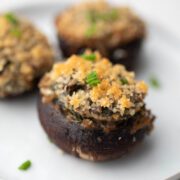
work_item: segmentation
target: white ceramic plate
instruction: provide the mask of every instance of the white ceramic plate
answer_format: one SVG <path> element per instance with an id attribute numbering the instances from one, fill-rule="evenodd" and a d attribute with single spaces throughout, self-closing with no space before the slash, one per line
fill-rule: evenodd
<path id="1" fill-rule="evenodd" d="M 33 94 L 23 97 L 7 100 L 0 101 L 0 179 L 9 180 L 100 180 L 131 180 L 156 180 L 164 179 L 180 171 L 180 109 L 180 55 L 179 51 L 180 43 L 173 36 L 157 25 L 149 23 L 149 34 L 145 44 L 141 59 L 141 63 L 137 71 L 137 78 L 148 80 L 151 75 L 156 76 L 159 80 L 161 85 L 161 89 L 150 89 L 148 97 L 146 99 L 147 104 L 157 116 L 153 133 L 133 152 L 127 156 L 121 159 L 113 161 L 101 163 L 97 163 L 89 162 L 75 158 L 67 154 L 63 153 L 54 145 L 50 143 L 46 135 L 42 129 L 38 120 L 36 108 L 37 95 Z M 29 18 L 43 31 L 47 34 L 51 43 L 56 47 L 56 35 L 54 27 L 54 18 L 58 11 L 63 9 L 66 5 L 62 4 L 54 4 L 46 6 L 42 4 L 35 7 L 26 7 L 14 10 L 19 14 L 23 15 Z M 17 169 L 20 164 L 27 159 L 32 160 L 32 166 L 27 172 L 22 172 Z"/>

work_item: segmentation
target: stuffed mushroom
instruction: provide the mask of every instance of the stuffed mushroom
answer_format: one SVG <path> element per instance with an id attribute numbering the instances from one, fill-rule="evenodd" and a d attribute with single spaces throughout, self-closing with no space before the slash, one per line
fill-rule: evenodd
<path id="1" fill-rule="evenodd" d="M 103 56 L 107 57 L 114 63 L 120 63 L 125 65 L 129 69 L 133 69 L 136 63 L 140 49 L 146 33 L 145 25 L 143 21 L 130 9 L 122 6 L 118 7 L 112 6 L 104 1 L 97 1 L 95 2 L 88 2 L 79 4 L 69 8 L 59 14 L 56 19 L 56 26 L 60 47 L 64 56 L 67 57 L 73 54 L 79 54 L 83 52 L 86 48 L 89 48 L 100 51 Z"/>
<path id="2" fill-rule="evenodd" d="M 153 128 L 154 117 L 146 107 L 144 100 L 148 89 L 144 81 L 135 81 L 133 72 L 128 72 L 123 65 L 114 65 L 106 58 L 104 58 L 97 52 L 86 51 L 83 55 L 73 55 L 68 58 L 66 62 L 55 64 L 52 70 L 43 77 L 39 85 L 40 89 L 40 96 L 38 104 L 38 108 L 40 121 L 43 127 L 47 133 L 50 139 L 62 149 L 67 152 L 83 159 L 97 161 L 107 160 L 120 157 L 128 152 L 137 144 L 141 142 L 146 135 L 150 133 Z"/>
<path id="3" fill-rule="evenodd" d="M 50 69 L 53 63 L 53 53 L 52 49 L 49 44 L 46 37 L 31 24 L 28 20 L 18 17 L 11 13 L 8 13 L 0 15 L 0 48 L 0 98 L 11 96 L 16 96 L 30 90 L 34 88 L 38 80 L 44 73 Z"/>

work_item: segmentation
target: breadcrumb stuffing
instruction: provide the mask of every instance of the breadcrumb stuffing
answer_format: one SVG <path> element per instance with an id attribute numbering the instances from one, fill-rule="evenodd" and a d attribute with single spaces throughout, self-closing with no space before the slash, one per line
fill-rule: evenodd
<path id="1" fill-rule="evenodd" d="M 125 43 L 137 38 L 145 36 L 145 26 L 143 22 L 132 10 L 127 7 L 116 7 L 109 4 L 105 1 L 92 1 L 81 3 L 70 8 L 65 10 L 63 13 L 62 11 L 58 17 L 57 16 L 56 24 L 58 32 L 64 39 L 68 39 L 72 44 L 77 42 L 81 44 L 88 39 L 101 39 L 105 38 L 106 42 L 109 46 L 115 46 L 120 43 Z"/>
<path id="2" fill-rule="evenodd" d="M 143 81 L 141 81 L 137 83 L 136 86 L 138 92 L 142 93 L 146 93 L 148 89 L 148 88 L 147 84 Z"/>
<path id="3" fill-rule="evenodd" d="M 73 94 L 72 98 L 71 98 L 70 103 L 76 110 L 77 106 L 78 108 L 80 104 L 80 99 L 79 94 Z"/>
<path id="4" fill-rule="evenodd" d="M 53 51 L 48 42 L 46 37 L 33 26 L 30 22 L 25 19 L 20 18 L 11 13 L 1 14 L 0 17 L 0 97 L 5 97 L 11 95 L 16 95 L 24 92 L 29 90 L 33 88 L 37 79 L 41 77 L 44 73 L 50 69 L 53 63 L 54 56 Z"/>
<path id="5" fill-rule="evenodd" d="M 54 97 L 59 102 L 63 103 L 66 108 L 72 109 L 76 112 L 80 113 L 84 113 L 88 111 L 92 114 L 98 113 L 99 109 L 107 108 L 113 114 L 113 118 L 117 120 L 125 115 L 129 115 L 132 116 L 144 106 L 143 100 L 147 92 L 147 86 L 144 81 L 137 82 L 134 78 L 134 72 L 129 72 L 121 65 L 112 65 L 108 59 L 104 58 L 97 52 L 95 52 L 97 58 L 93 62 L 83 59 L 81 55 L 74 55 L 68 58 L 66 62 L 60 63 L 55 64 L 51 72 L 46 74 L 39 85 L 41 93 L 44 99 L 48 101 L 50 97 Z M 96 72 L 100 82 L 95 86 L 90 86 L 86 81 L 86 76 L 91 72 Z M 120 78 L 126 78 L 128 83 L 123 85 Z M 104 115 L 104 118 L 107 118 L 107 115 Z M 86 53 L 90 53 L 88 50 Z M 52 99 L 50 98 L 50 102 Z"/>
<path id="6" fill-rule="evenodd" d="M 133 105 L 131 101 L 130 102 L 130 98 L 129 100 L 124 94 L 120 99 L 120 103 L 123 109 L 124 108 L 129 108 Z"/>

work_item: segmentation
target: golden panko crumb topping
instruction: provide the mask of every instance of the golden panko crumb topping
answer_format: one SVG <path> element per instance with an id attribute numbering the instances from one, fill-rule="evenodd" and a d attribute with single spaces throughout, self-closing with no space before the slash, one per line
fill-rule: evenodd
<path id="1" fill-rule="evenodd" d="M 147 86 L 144 81 L 137 82 L 134 78 L 134 73 L 126 71 L 123 65 L 112 65 L 108 59 L 104 58 L 97 52 L 92 52 L 88 50 L 82 55 L 72 55 L 66 62 L 60 63 L 55 64 L 51 72 L 45 75 L 40 84 L 40 89 L 44 102 L 48 102 L 55 101 L 60 104 L 69 109 L 72 109 L 78 113 L 82 114 L 88 111 L 93 117 L 98 111 L 100 112 L 105 109 L 107 109 L 113 114 L 114 120 L 125 115 L 134 115 L 144 104 L 143 100 L 147 92 Z"/>
<path id="2" fill-rule="evenodd" d="M 116 7 L 109 4 L 105 1 L 101 0 L 102 1 L 95 1 L 87 2 L 79 4 L 67 9 L 58 16 L 56 21 L 57 29 L 59 33 L 63 38 L 67 39 L 72 42 L 82 43 L 86 40 L 91 39 L 102 39 L 106 38 L 106 43 L 110 46 L 114 46 L 120 43 L 125 43 L 130 41 L 136 39 L 144 37 L 145 33 L 145 26 L 143 22 L 132 10 L 127 7 Z"/>
<path id="3" fill-rule="evenodd" d="M 49 44 L 46 37 L 34 27 L 31 23 L 24 19 L 22 19 L 11 13 L 8 13 L 0 15 L 0 97 L 4 97 L 10 95 L 15 95 L 23 92 L 32 88 L 35 80 L 45 73 L 45 72 L 51 68 L 53 61 L 53 53 L 52 49 Z"/>

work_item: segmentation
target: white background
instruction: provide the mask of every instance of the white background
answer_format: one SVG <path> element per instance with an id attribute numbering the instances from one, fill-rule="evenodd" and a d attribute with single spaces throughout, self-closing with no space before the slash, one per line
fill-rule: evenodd
<path id="1" fill-rule="evenodd" d="M 158 24 L 164 27 L 169 31 L 173 32 L 174 35 L 179 39 L 180 39 L 180 0 L 108 0 L 114 3 L 122 3 L 129 4 L 136 9 L 139 13 L 152 20 L 158 22 Z M 8 10 L 13 7 L 13 8 L 22 6 L 30 4 L 37 4 L 42 2 L 44 3 L 61 2 L 73 3 L 79 1 L 77 0 L 0 0 L 0 11 L 7 10 Z"/>

